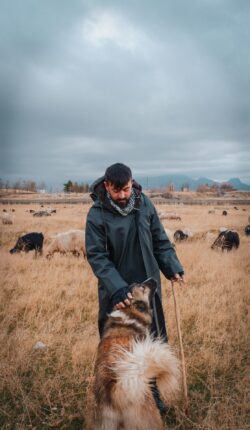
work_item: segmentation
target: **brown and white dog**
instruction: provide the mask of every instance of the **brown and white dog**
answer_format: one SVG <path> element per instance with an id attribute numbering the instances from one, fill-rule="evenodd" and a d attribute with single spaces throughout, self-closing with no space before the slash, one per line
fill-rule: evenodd
<path id="1" fill-rule="evenodd" d="M 169 345 L 160 339 L 153 339 L 150 335 L 149 331 L 152 320 L 152 312 L 150 308 L 150 301 L 156 289 L 156 283 L 152 278 L 141 284 L 134 284 L 131 290 L 133 298 L 130 306 L 120 310 L 114 310 L 110 315 L 107 321 L 102 339 L 99 343 L 95 368 L 94 388 L 95 406 L 94 416 L 91 428 L 93 430 L 163 430 L 164 426 L 158 409 L 154 400 L 151 389 L 152 380 L 156 380 L 158 388 L 162 397 L 168 405 L 172 403 L 179 390 L 179 363 Z"/>

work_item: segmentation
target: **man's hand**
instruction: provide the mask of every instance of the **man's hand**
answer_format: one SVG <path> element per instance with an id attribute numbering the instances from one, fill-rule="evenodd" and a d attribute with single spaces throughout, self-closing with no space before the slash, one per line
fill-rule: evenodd
<path id="1" fill-rule="evenodd" d="M 112 295 L 111 302 L 115 309 L 121 309 L 127 307 L 125 306 L 130 306 L 132 298 L 132 294 L 129 292 L 129 288 L 127 287 L 119 289 L 113 296 Z"/>
<path id="2" fill-rule="evenodd" d="M 129 294 L 128 292 L 127 297 L 129 297 L 122 302 L 119 302 L 119 303 L 115 305 L 115 309 L 121 309 L 127 307 L 125 306 L 130 306 L 132 298 L 132 294 L 130 292 Z"/>
<path id="3" fill-rule="evenodd" d="M 185 284 L 185 282 L 184 275 L 182 275 L 177 273 L 171 278 L 171 282 L 178 282 L 180 284 Z"/>

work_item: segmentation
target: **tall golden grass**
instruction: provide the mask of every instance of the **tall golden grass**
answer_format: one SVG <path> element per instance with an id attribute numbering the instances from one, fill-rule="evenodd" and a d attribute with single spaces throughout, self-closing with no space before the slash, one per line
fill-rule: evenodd
<path id="1" fill-rule="evenodd" d="M 87 262 L 82 257 L 55 255 L 49 262 L 44 256 L 35 258 L 33 253 L 14 255 L 8 253 L 19 235 L 33 231 L 43 232 L 45 239 L 45 253 L 51 234 L 74 228 L 84 228 L 88 207 L 81 205 L 57 205 L 58 212 L 50 217 L 38 219 L 25 212 L 26 207 L 15 205 L 14 225 L 2 225 L 0 238 L 1 244 L 0 255 L 1 267 L 0 312 L 1 329 L 0 334 L 0 428 L 5 429 L 85 429 L 86 397 L 90 386 L 98 338 L 97 325 L 97 293 L 96 280 Z M 215 214 L 208 214 L 207 206 L 161 206 L 160 210 L 175 210 L 181 217 L 182 221 L 164 221 L 165 226 L 174 231 L 178 228 L 188 228 L 194 232 L 217 231 L 220 226 L 237 229 L 240 234 L 241 243 L 239 250 L 225 253 L 210 250 L 211 243 L 201 240 L 177 244 L 177 253 L 185 268 L 187 282 L 185 286 L 176 288 L 179 302 L 188 380 L 189 416 L 184 416 L 180 405 L 167 417 L 167 427 L 173 429 L 242 430 L 248 428 L 247 415 L 247 368 L 248 364 L 247 331 L 249 296 L 247 292 L 249 285 L 250 262 L 249 257 L 249 239 L 244 234 L 244 227 L 248 223 L 249 207 L 243 212 L 241 208 L 237 211 L 228 206 L 228 217 L 221 216 L 222 208 L 217 208 Z M 163 300 L 170 342 L 179 351 L 174 309 L 169 280 L 162 278 Z M 34 350 L 33 346 L 40 340 L 46 345 L 46 350 Z"/>

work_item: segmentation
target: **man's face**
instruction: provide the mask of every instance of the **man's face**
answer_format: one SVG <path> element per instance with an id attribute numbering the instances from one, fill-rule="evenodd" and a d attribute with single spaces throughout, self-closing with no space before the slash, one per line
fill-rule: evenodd
<path id="1" fill-rule="evenodd" d="M 127 184 L 122 187 L 121 189 L 117 189 L 114 185 L 109 182 L 104 181 L 104 183 L 106 190 L 110 195 L 113 201 L 122 208 L 126 207 L 127 204 L 131 195 L 132 189 L 132 180 L 129 180 Z"/>

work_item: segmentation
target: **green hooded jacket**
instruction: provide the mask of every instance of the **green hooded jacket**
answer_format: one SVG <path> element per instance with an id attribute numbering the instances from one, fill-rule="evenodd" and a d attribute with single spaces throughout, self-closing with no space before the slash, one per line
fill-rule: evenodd
<path id="1" fill-rule="evenodd" d="M 160 269 L 169 280 L 175 273 L 184 274 L 183 269 L 177 257 L 175 250 L 167 236 L 153 204 L 147 196 L 141 192 L 141 186 L 133 180 L 133 188 L 136 193 L 135 208 L 129 215 L 123 216 L 112 206 L 107 198 L 104 183 L 104 176 L 95 181 L 91 187 L 91 196 L 94 202 L 88 213 L 86 225 L 86 252 L 88 261 L 94 273 L 98 279 L 99 315 L 99 329 L 101 333 L 108 314 L 111 310 L 111 296 L 119 289 L 127 286 L 134 282 L 142 282 L 146 279 L 152 277 L 156 280 L 158 285 L 156 294 L 159 305 L 161 297 Z"/>

